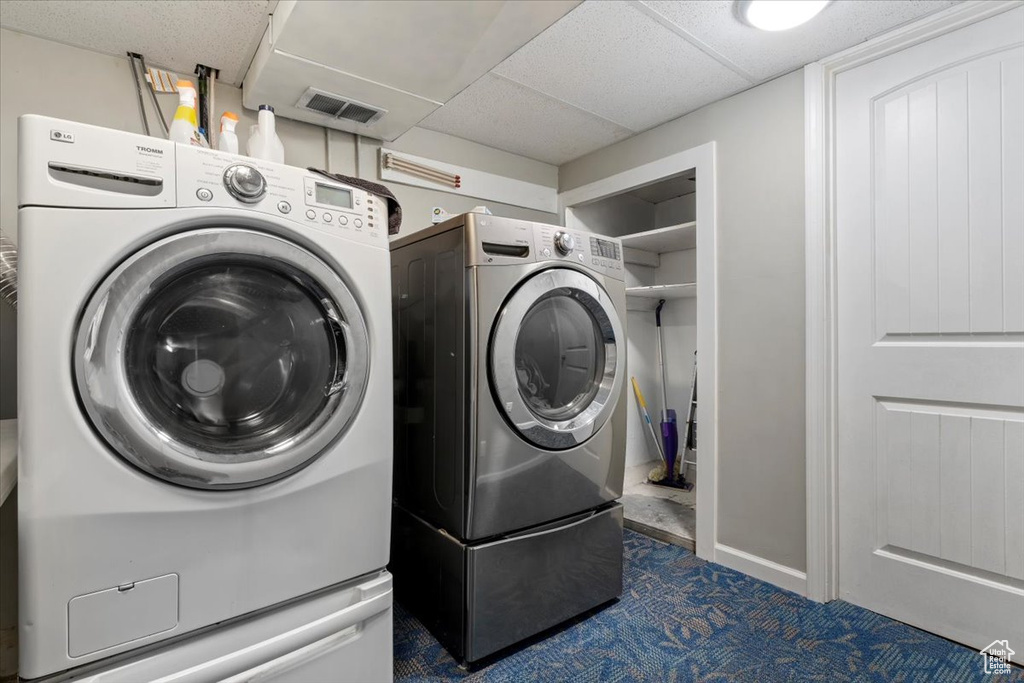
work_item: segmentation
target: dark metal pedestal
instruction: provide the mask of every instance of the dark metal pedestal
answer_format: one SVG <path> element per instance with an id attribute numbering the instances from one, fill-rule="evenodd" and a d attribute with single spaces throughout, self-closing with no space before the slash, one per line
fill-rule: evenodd
<path id="1" fill-rule="evenodd" d="M 621 595 L 623 571 L 623 512 L 621 504 L 612 503 L 595 510 L 478 543 L 466 544 L 398 507 L 394 507 L 391 565 L 398 600 L 419 618 L 457 660 L 472 663 Z"/>

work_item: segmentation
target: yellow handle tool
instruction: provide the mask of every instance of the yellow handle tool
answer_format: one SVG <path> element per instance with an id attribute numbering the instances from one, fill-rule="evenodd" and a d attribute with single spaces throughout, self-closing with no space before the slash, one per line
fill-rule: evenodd
<path id="1" fill-rule="evenodd" d="M 661 448 L 661 444 L 656 433 L 650 416 L 648 411 L 646 402 L 643 396 L 638 383 L 635 377 L 631 377 L 631 380 L 637 402 L 640 408 L 644 420 L 658 452 L 659 457 L 664 461 L 664 454 Z"/>

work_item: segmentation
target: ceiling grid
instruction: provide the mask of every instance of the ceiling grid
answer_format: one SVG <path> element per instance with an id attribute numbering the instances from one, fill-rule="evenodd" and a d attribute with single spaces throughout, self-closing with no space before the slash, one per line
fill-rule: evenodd
<path id="1" fill-rule="evenodd" d="M 737 20 L 734 0 L 587 0 L 418 123 L 420 127 L 444 133 L 557 166 L 843 50 L 893 28 L 957 4 L 958 0 L 891 0 L 884 2 L 835 0 L 808 24 L 785 31 L 765 33 Z M 220 68 L 223 81 L 239 86 L 277 0 L 234 0 L 227 2 L 124 0 L 5 0 L 0 5 L 0 26 L 51 40 L 119 56 L 130 50 L 144 53 L 150 64 L 188 74 L 197 62 Z M 366 40 L 380 41 L 379 35 L 367 35 Z"/>
<path id="2" fill-rule="evenodd" d="M 629 0 L 630 4 L 639 11 L 667 28 L 684 39 L 721 64 L 752 84 L 756 83 L 758 79 L 736 64 L 726 56 L 689 32 L 682 26 L 675 23 L 642 0 Z"/>
<path id="3" fill-rule="evenodd" d="M 534 158 L 558 165 L 620 140 L 621 129 L 639 133 L 835 53 L 902 24 L 957 4 L 958 0 L 894 0 L 883 2 L 836 0 L 809 24 L 774 34 L 743 25 L 734 13 L 734 0 L 587 0 L 490 72 L 502 81 L 479 80 L 421 122 L 420 126 Z M 527 115 L 538 97 L 550 101 L 543 122 Z M 553 142 L 572 137 L 573 143 L 536 145 L 530 138 L 538 134 Z M 618 130 L 604 130 L 604 140 L 597 131 L 610 121 Z M 474 117 L 492 118 L 493 125 L 480 124 Z M 495 100 L 491 103 L 484 102 L 483 91 Z M 580 128 L 581 115 L 590 125 Z"/>

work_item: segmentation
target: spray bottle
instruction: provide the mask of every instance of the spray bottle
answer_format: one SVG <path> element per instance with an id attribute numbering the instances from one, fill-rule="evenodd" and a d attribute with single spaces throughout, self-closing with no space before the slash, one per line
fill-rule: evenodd
<path id="1" fill-rule="evenodd" d="M 176 85 L 179 95 L 179 104 L 169 131 L 169 139 L 173 142 L 203 146 L 203 142 L 198 130 L 196 108 L 196 100 L 197 96 L 194 84 L 187 80 L 179 80 Z"/>
<path id="2" fill-rule="evenodd" d="M 249 156 L 259 159 L 280 163 L 284 163 L 284 147 L 276 132 L 276 122 L 273 107 L 269 105 L 264 104 L 259 106 L 258 119 L 258 133 L 250 138 L 248 146 L 248 152 Z"/>
<path id="3" fill-rule="evenodd" d="M 221 125 L 217 143 L 219 150 L 237 154 L 239 150 L 238 138 L 235 132 L 235 127 L 239 119 L 237 115 L 229 111 L 225 111 L 221 118 Z"/>

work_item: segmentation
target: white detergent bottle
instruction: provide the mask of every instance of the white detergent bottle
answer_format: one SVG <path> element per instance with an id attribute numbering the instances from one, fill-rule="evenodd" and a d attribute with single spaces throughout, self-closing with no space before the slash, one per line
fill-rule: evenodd
<path id="1" fill-rule="evenodd" d="M 258 119 L 258 134 L 250 137 L 248 148 L 248 153 L 251 157 L 284 164 L 284 147 L 276 132 L 276 125 L 273 107 L 265 104 L 259 106 Z"/>
<path id="2" fill-rule="evenodd" d="M 238 122 L 238 116 L 232 112 L 226 110 L 221 118 L 221 125 L 217 143 L 219 150 L 237 154 L 239 150 L 238 139 L 235 130 L 236 125 Z"/>
<path id="3" fill-rule="evenodd" d="M 249 128 L 249 134 L 247 142 L 247 154 L 252 157 L 252 151 L 260 146 L 263 143 L 257 139 L 260 137 L 260 130 L 258 124 L 251 124 Z"/>
<path id="4" fill-rule="evenodd" d="M 201 146 L 202 142 L 198 131 L 196 109 L 196 90 L 193 83 L 184 79 L 178 81 L 176 85 L 179 95 L 179 104 L 169 131 L 169 139 L 174 142 Z"/>

